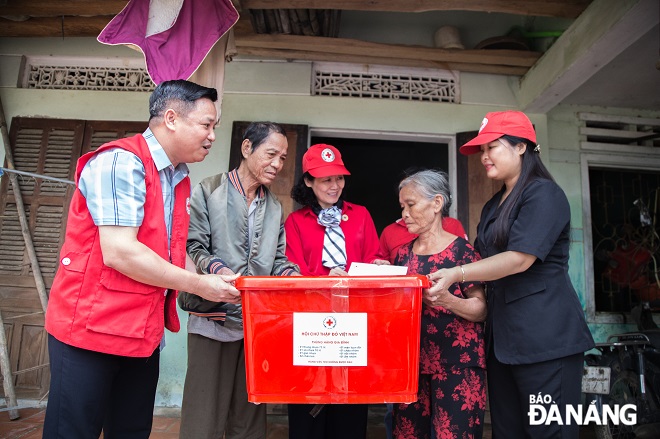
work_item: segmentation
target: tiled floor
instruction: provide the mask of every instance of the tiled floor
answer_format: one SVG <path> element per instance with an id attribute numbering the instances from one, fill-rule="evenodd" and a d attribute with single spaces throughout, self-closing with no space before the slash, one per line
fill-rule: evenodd
<path id="1" fill-rule="evenodd" d="M 18 420 L 10 421 L 7 411 L 0 412 L 0 439 L 42 439 L 42 426 L 45 412 L 45 408 L 24 408 L 19 411 L 20 416 Z M 152 432 L 150 439 L 178 439 L 179 433 L 179 419 L 177 409 L 163 411 L 157 410 L 158 415 L 154 416 Z M 385 439 L 385 429 L 382 421 L 385 407 L 373 406 L 370 410 L 367 439 Z M 268 428 L 267 439 L 287 439 L 288 435 L 287 421 L 286 416 L 269 414 L 268 419 Z M 595 438 L 591 429 L 583 428 L 580 434 L 580 439 L 591 439 Z M 491 439 L 490 425 L 486 423 L 483 439 Z"/>
<path id="2" fill-rule="evenodd" d="M 0 439 L 42 439 L 42 426 L 45 412 L 45 408 L 24 408 L 19 411 L 20 418 L 10 422 L 8 412 L 0 412 Z M 179 439 L 179 420 L 177 410 L 170 410 L 166 411 L 158 410 L 153 422 L 152 433 L 149 439 Z M 385 439 L 386 435 L 383 423 L 384 406 L 374 406 L 370 410 L 367 439 Z M 287 439 L 288 435 L 287 419 L 285 415 L 279 415 L 269 414 L 267 439 Z M 491 439 L 490 431 L 488 427 L 483 439 Z"/>
<path id="3" fill-rule="evenodd" d="M 45 409 L 26 408 L 19 410 L 19 419 L 10 422 L 8 412 L 4 412 L 0 413 L 0 439 L 6 439 L 22 438 L 29 439 L 37 439 L 41 438 L 42 428 L 42 424 L 44 419 Z"/>

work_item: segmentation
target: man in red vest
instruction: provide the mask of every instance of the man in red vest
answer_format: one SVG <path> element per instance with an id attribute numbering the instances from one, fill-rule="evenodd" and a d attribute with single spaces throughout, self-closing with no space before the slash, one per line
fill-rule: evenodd
<path id="1" fill-rule="evenodd" d="M 231 285 L 236 276 L 198 275 L 185 251 L 190 211 L 190 182 L 186 163 L 199 162 L 206 157 L 215 138 L 214 130 L 217 120 L 217 91 L 181 79 L 158 84 L 150 98 L 149 128 L 142 134 L 108 143 L 78 159 L 75 177 L 77 185 L 70 204 L 65 239 L 60 256 L 60 265 L 51 289 L 45 325 L 48 334 L 51 379 L 43 438 L 98 438 L 102 430 L 104 438 L 148 438 L 151 430 L 156 387 L 159 374 L 159 353 L 164 340 L 164 327 L 176 333 L 180 328 L 176 308 L 177 290 L 184 290 L 216 302 L 239 303 L 241 294 Z"/>

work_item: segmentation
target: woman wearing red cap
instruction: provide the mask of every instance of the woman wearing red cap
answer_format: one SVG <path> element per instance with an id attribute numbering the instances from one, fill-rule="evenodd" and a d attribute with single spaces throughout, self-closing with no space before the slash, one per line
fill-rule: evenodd
<path id="1" fill-rule="evenodd" d="M 429 276 L 434 285 L 424 293 L 426 300 L 435 301 L 439 292 L 457 282 L 483 281 L 487 283 L 488 316 L 486 325 L 487 373 L 493 438 L 578 438 L 579 426 L 565 422 L 531 422 L 530 402 L 543 405 L 547 413 L 555 406 L 563 416 L 570 407 L 577 410 L 580 404 L 583 352 L 594 347 L 594 342 L 585 321 L 583 309 L 569 278 L 568 265 L 570 238 L 570 207 L 566 196 L 542 163 L 534 129 L 526 115 L 517 111 L 487 113 L 478 135 L 459 149 L 463 155 L 481 153 L 481 161 L 489 178 L 503 182 L 503 188 L 489 200 L 482 210 L 475 246 L 483 260 L 439 271 Z"/>
<path id="2" fill-rule="evenodd" d="M 336 276 L 346 275 L 351 262 L 386 264 L 390 262 L 378 259 L 379 247 L 378 236 L 371 216 L 365 207 L 344 201 L 341 197 L 345 182 L 345 176 L 350 174 L 344 165 L 339 151 L 333 146 L 325 144 L 317 144 L 310 147 L 304 155 L 302 161 L 303 175 L 291 191 L 292 198 L 303 207 L 289 215 L 285 222 L 286 242 L 286 257 L 299 266 L 302 275 L 321 276 L 327 275 Z M 288 404 L 289 439 L 362 439 L 366 437 L 367 419 L 367 404 L 338 404 L 326 405 L 317 413 L 318 406 L 303 404 Z"/>

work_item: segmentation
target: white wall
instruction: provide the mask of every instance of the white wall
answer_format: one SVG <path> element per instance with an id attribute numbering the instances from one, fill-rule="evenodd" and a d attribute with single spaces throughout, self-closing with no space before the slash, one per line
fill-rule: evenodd
<path id="1" fill-rule="evenodd" d="M 227 166 L 231 121 L 236 120 L 253 120 L 264 119 L 287 123 L 301 123 L 316 127 L 324 127 L 428 133 L 443 133 L 452 135 L 456 132 L 477 129 L 485 111 L 516 107 L 516 102 L 511 87 L 514 83 L 511 78 L 498 75 L 460 74 L 461 94 L 464 105 L 394 101 L 371 101 L 366 99 L 318 97 L 310 97 L 311 62 L 237 60 L 227 65 L 222 121 L 215 148 L 202 169 L 214 172 Z M 28 90 L 15 87 L 19 79 L 22 55 L 63 57 L 70 56 L 87 56 L 126 59 L 141 59 L 141 53 L 123 46 L 108 46 L 100 44 L 94 38 L 46 39 L 2 38 L 0 42 L 0 92 L 9 128 L 13 116 L 72 118 L 91 120 L 147 120 L 148 93 L 50 90 Z"/>

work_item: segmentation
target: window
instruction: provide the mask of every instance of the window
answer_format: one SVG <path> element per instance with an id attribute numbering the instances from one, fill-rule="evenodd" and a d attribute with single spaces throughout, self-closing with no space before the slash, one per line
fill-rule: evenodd
<path id="1" fill-rule="evenodd" d="M 581 144 L 581 170 L 582 180 L 585 280 L 587 296 L 587 316 L 590 322 L 605 323 L 618 323 L 631 322 L 627 316 L 633 306 L 641 302 L 650 302 L 655 308 L 660 309 L 660 157 L 657 140 L 660 136 L 660 119 L 652 119 L 583 113 L 578 116 L 585 124 L 579 131 L 585 140 Z"/>
<path id="2" fill-rule="evenodd" d="M 658 232 L 660 228 L 660 172 L 605 169 L 591 168 L 589 172 L 591 206 L 591 224 L 593 251 L 595 307 L 596 311 L 621 313 L 630 311 L 632 307 L 641 302 L 650 302 L 653 308 L 660 307 L 660 236 Z"/>
<path id="3" fill-rule="evenodd" d="M 459 73 L 445 70 L 422 68 L 373 66 L 365 65 L 316 62 L 313 68 L 312 95 L 323 96 L 335 96 L 437 102 L 460 103 L 460 92 Z"/>

